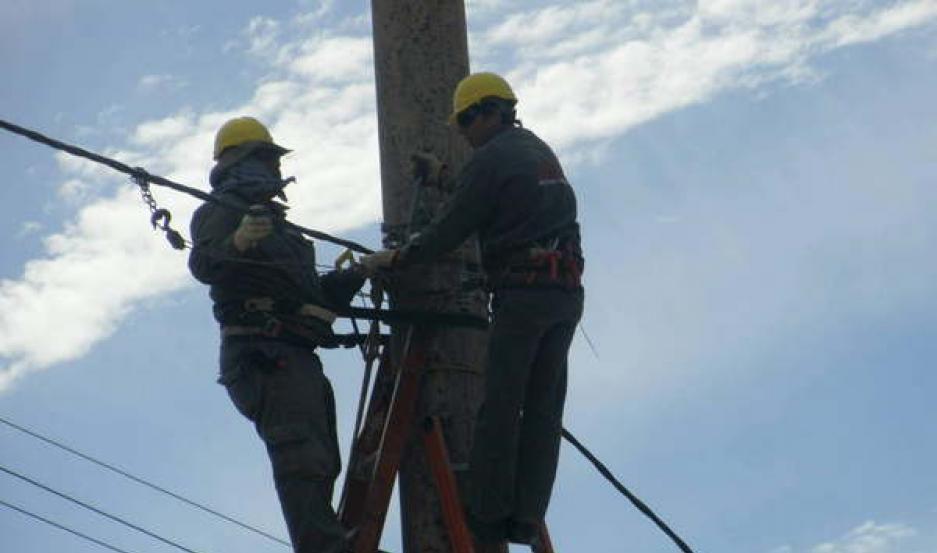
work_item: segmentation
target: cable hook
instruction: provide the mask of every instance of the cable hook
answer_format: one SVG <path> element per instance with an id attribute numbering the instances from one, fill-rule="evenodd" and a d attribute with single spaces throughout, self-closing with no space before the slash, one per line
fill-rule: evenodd
<path id="1" fill-rule="evenodd" d="M 169 226 L 171 219 L 171 214 L 166 208 L 159 208 L 152 212 L 150 221 L 154 229 L 160 229 L 164 231 L 168 231 L 171 230 Z"/>

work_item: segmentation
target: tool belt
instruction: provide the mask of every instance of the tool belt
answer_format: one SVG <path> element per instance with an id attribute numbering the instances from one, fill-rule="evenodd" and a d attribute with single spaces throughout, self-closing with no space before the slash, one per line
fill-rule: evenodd
<path id="1" fill-rule="evenodd" d="M 335 313 L 323 307 L 312 304 L 299 304 L 291 302 L 284 303 L 268 297 L 244 299 L 241 312 L 232 321 L 223 323 L 221 329 L 222 339 L 255 339 L 260 338 L 275 339 L 295 343 L 304 347 L 338 347 L 337 339 L 330 326 L 336 317 Z M 317 321 L 320 324 L 306 324 L 310 319 Z"/>
<path id="2" fill-rule="evenodd" d="M 508 288 L 556 288 L 575 290 L 582 288 L 581 278 L 584 268 L 584 260 L 577 240 L 573 238 L 563 240 L 555 239 L 545 245 L 536 245 L 515 251 L 501 259 L 498 270 L 493 271 L 489 276 L 489 286 L 492 290 Z"/>

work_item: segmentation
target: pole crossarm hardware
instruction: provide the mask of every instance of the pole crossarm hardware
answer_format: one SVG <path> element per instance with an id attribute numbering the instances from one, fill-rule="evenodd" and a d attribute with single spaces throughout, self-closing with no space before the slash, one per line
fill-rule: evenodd
<path id="1" fill-rule="evenodd" d="M 40 133 L 0 119 L 0 128 L 53 148 L 109 167 L 117 171 L 128 175 L 139 184 L 145 182 L 172 189 L 245 215 L 249 213 L 249 208 L 224 200 L 198 189 L 175 182 L 160 176 L 151 174 L 139 167 L 132 167 L 121 162 L 67 143 L 56 140 Z M 324 232 L 297 225 L 288 221 L 284 221 L 284 225 L 289 229 L 311 238 L 320 240 L 338 245 L 360 253 L 371 254 L 373 250 L 356 242 L 340 238 Z"/>

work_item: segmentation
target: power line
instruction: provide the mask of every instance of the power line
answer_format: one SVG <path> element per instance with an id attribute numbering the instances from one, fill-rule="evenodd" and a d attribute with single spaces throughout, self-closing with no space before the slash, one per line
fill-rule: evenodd
<path id="1" fill-rule="evenodd" d="M 4 120 L 0 120 L 0 128 L 61 151 L 105 165 L 117 171 L 128 175 L 139 183 L 150 183 L 169 188 L 195 197 L 204 201 L 214 203 L 239 213 L 245 214 L 250 213 L 248 209 L 217 197 L 198 189 L 180 184 L 160 176 L 147 173 L 143 168 L 134 168 L 118 161 L 54 139 L 33 130 L 22 127 Z M 326 233 L 297 225 L 288 221 L 284 221 L 284 225 L 292 230 L 313 238 L 339 245 L 360 253 L 370 254 L 374 251 L 353 241 L 342 239 Z"/>
<path id="2" fill-rule="evenodd" d="M 238 520 L 143 479 L 112 465 L 76 450 L 59 442 L 0 417 L 0 422 L 20 432 L 51 445 L 142 485 L 171 497 L 188 505 L 213 515 L 223 520 L 286 546 L 290 548 L 290 543 L 244 522 Z"/>
<path id="3" fill-rule="evenodd" d="M 10 509 L 52 526 L 70 533 L 81 538 L 118 553 L 131 553 L 101 540 L 92 537 L 41 516 L 9 503 L 0 499 L 0 504 Z"/>
<path id="4" fill-rule="evenodd" d="M 578 326 L 580 331 L 586 342 L 593 354 L 596 360 L 600 360 L 598 352 L 591 338 L 585 329 L 581 321 Z"/>
<path id="5" fill-rule="evenodd" d="M 585 457 L 590 461 L 605 479 L 623 495 L 640 511 L 649 518 L 685 553 L 693 553 L 689 546 L 657 515 L 644 503 L 624 486 L 601 461 L 570 432 L 563 427 L 562 436 L 570 443 Z"/>
<path id="6" fill-rule="evenodd" d="M 198 552 L 125 520 L 120 517 L 113 515 L 75 498 L 7 468 L 0 464 L 0 471 L 4 472 L 37 487 L 82 507 L 95 513 L 146 535 L 159 541 L 188 553 L 200 553 Z"/>

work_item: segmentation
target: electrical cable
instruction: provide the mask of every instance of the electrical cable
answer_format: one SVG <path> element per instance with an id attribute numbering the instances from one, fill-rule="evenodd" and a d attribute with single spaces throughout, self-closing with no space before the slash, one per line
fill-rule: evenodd
<path id="1" fill-rule="evenodd" d="M 250 214 L 249 209 L 217 197 L 198 189 L 180 184 L 160 176 L 147 173 L 143 168 L 134 168 L 115 160 L 51 138 L 40 133 L 0 119 L 0 128 L 53 148 L 109 167 L 119 172 L 127 174 L 135 180 L 154 184 L 188 194 L 204 201 L 214 203 L 242 214 Z M 339 245 L 357 252 L 366 254 L 375 253 L 372 249 L 355 242 L 336 237 L 327 233 L 303 227 L 284 220 L 283 224 L 290 229 L 313 238 Z"/>
<path id="2" fill-rule="evenodd" d="M 578 326 L 580 331 L 588 346 L 592 352 L 596 360 L 600 360 L 598 352 L 591 338 L 583 326 L 581 321 Z"/>
<path id="3" fill-rule="evenodd" d="M 624 486 L 599 459 L 570 432 L 563 427 L 562 436 L 570 443 L 585 457 L 590 461 L 605 479 L 623 495 L 640 511 L 649 518 L 685 553 L 693 553 L 689 546 L 657 515 L 644 503 Z"/>
<path id="4" fill-rule="evenodd" d="M 117 467 L 83 453 L 52 439 L 14 423 L 0 416 L 0 422 L 18 431 L 101 467 L 139 484 L 171 497 L 190 506 L 201 510 L 242 528 L 289 547 L 291 543 L 248 524 L 233 518 L 148 481 L 136 476 Z"/>
<path id="5" fill-rule="evenodd" d="M 82 507 L 95 513 L 150 537 L 168 545 L 172 546 L 187 553 L 200 553 L 196 551 L 159 535 L 153 532 L 127 521 L 120 517 L 113 515 L 75 498 L 7 468 L 0 464 L 0 470 L 23 481 Z"/>
<path id="6" fill-rule="evenodd" d="M 18 512 L 29 517 L 70 533 L 81 538 L 118 553 L 131 553 L 103 541 L 87 535 L 58 523 L 0 499 L 0 504 L 10 509 Z"/>

